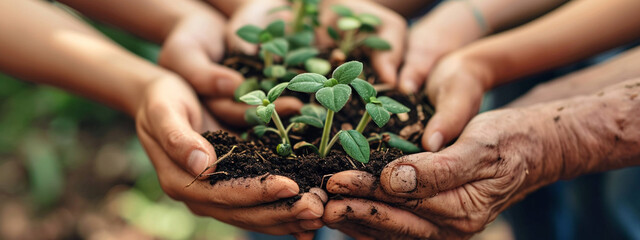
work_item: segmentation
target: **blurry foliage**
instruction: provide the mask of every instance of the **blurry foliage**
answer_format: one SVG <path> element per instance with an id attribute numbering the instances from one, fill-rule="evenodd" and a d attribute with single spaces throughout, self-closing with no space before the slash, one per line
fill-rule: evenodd
<path id="1" fill-rule="evenodd" d="M 104 201 L 116 201 L 120 207 L 118 213 L 126 222 L 153 236 L 165 239 L 206 239 L 214 236 L 218 239 L 235 239 L 239 233 L 236 228 L 214 220 L 195 216 L 181 203 L 171 200 L 162 192 L 154 169 L 136 137 L 133 122 L 128 116 L 95 102 L 65 92 L 57 88 L 20 81 L 0 72 L 0 168 L 16 165 L 3 163 L 10 161 L 17 162 L 24 170 L 26 175 L 20 181 L 27 181 L 28 185 L 15 183 L 0 186 L 0 200 L 7 194 L 20 194 L 11 198 L 22 199 L 27 198 L 36 212 L 46 213 L 57 207 L 68 208 L 62 200 L 69 190 L 87 198 L 93 205 L 110 204 Z M 115 28 L 88 21 L 93 26 L 130 51 L 154 63 L 159 53 L 159 47 Z M 118 184 L 124 184 L 129 187 L 113 200 L 105 200 L 105 193 Z M 110 171 L 107 178 L 101 178 L 100 171 Z M 110 168 L 120 160 L 118 170 Z"/>

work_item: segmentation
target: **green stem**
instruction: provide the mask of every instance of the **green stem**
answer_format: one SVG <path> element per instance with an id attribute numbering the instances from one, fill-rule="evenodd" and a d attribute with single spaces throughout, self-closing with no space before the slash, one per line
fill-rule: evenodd
<path id="1" fill-rule="evenodd" d="M 337 141 L 339 136 L 343 131 L 344 130 L 340 130 L 339 132 L 334 135 L 334 136 L 328 144 L 326 150 L 325 148 L 325 153 L 323 153 L 324 156 L 328 155 L 328 154 L 330 150 Z"/>
<path id="2" fill-rule="evenodd" d="M 348 56 L 353 47 L 354 43 L 353 44 L 354 39 L 357 29 L 353 29 L 355 30 L 349 30 L 345 32 L 344 37 L 340 44 L 340 48 L 343 53 Z"/>
<path id="3" fill-rule="evenodd" d="M 296 123 L 290 123 L 285 130 L 286 133 L 288 134 L 294 125 Z"/>
<path id="4" fill-rule="evenodd" d="M 294 13 L 293 29 L 294 33 L 297 33 L 303 30 L 303 22 L 305 6 L 303 2 L 303 0 L 296 0 L 293 5 Z"/>
<path id="5" fill-rule="evenodd" d="M 371 116 L 370 115 L 366 110 L 362 117 L 355 130 L 359 132 L 359 133 L 363 133 L 364 130 L 368 124 L 371 120 Z"/>
<path id="6" fill-rule="evenodd" d="M 272 54 L 268 51 L 264 51 L 264 55 L 263 53 L 264 59 L 264 69 L 265 69 L 273 65 L 273 58 Z"/>
<path id="7" fill-rule="evenodd" d="M 335 113 L 331 110 L 327 109 L 327 113 L 325 123 L 321 140 L 319 149 L 320 155 L 320 157 L 325 157 L 328 152 L 326 149 L 329 140 L 329 136 L 331 131 L 334 114 Z"/>
<path id="8" fill-rule="evenodd" d="M 277 112 L 275 110 L 274 113 L 272 115 L 272 119 L 277 128 L 280 133 L 281 136 L 285 142 L 285 143 L 290 144 L 290 141 L 287 133 L 281 121 Z"/>

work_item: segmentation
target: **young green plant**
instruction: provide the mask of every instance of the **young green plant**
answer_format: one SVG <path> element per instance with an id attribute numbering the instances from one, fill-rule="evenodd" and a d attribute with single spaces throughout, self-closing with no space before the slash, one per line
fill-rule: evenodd
<path id="1" fill-rule="evenodd" d="M 359 76 L 363 68 L 362 62 L 352 61 L 343 64 L 336 68 L 332 74 L 332 78 L 328 79 L 319 74 L 311 73 L 305 73 L 298 75 L 292 79 L 287 88 L 294 91 L 309 93 L 314 93 L 318 102 L 327 109 L 323 127 L 323 131 L 318 150 L 320 157 L 327 156 L 332 146 L 339 140 L 346 153 L 358 161 L 365 163 L 369 161 L 369 145 L 365 137 L 360 133 L 354 130 L 340 131 L 329 141 L 333 120 L 334 114 L 342 109 L 350 97 L 352 91 L 349 85 Z"/>
<path id="2" fill-rule="evenodd" d="M 391 114 L 396 114 L 409 112 L 410 109 L 398 102 L 386 96 L 377 97 L 377 92 L 371 84 L 366 81 L 360 79 L 356 79 L 352 81 L 351 85 L 366 104 L 365 106 L 366 110 L 355 130 L 362 133 L 370 121 L 373 120 L 378 127 L 383 127 L 390 119 Z"/>
<path id="3" fill-rule="evenodd" d="M 334 12 L 340 16 L 337 22 L 337 26 L 340 31 L 342 31 L 342 37 L 335 28 L 331 27 L 327 28 L 328 33 L 338 44 L 339 49 L 347 56 L 352 50 L 361 46 L 366 46 L 375 50 L 387 50 L 391 49 L 390 43 L 379 37 L 371 35 L 382 22 L 377 16 L 367 13 L 355 14 L 347 7 L 340 5 L 334 5 L 331 7 Z"/>
<path id="4" fill-rule="evenodd" d="M 285 82 L 277 85 L 270 90 L 267 94 L 260 90 L 253 91 L 241 97 L 240 100 L 250 105 L 257 105 L 256 113 L 259 118 L 266 123 L 269 123 L 272 119 L 276 127 L 275 133 L 277 133 L 282 139 L 282 143 L 277 146 L 277 151 L 279 155 L 288 156 L 291 152 L 291 143 L 288 134 L 288 130 L 284 128 L 284 126 L 275 108 L 275 104 L 273 103 L 281 94 L 288 85 L 289 83 Z M 269 129 L 265 129 L 266 132 Z"/>

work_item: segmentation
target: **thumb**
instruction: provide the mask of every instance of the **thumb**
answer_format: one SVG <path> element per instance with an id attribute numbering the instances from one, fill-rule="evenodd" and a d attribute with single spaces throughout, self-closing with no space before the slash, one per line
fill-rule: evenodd
<path id="1" fill-rule="evenodd" d="M 427 79 L 432 68 L 436 60 L 436 58 L 427 53 L 411 51 L 413 49 L 409 49 L 404 61 L 404 65 L 400 71 L 399 78 L 399 89 L 406 94 L 416 94 L 421 90 L 423 85 Z"/>
<path id="2" fill-rule="evenodd" d="M 155 138 L 163 149 L 175 163 L 188 172 L 196 176 L 200 173 L 217 159 L 216 154 L 213 147 L 205 138 L 195 131 L 189 119 L 200 119 L 202 116 L 189 116 L 186 109 L 183 111 L 176 107 L 162 106 L 149 108 L 147 115 L 150 123 L 148 128 L 143 127 L 149 134 Z M 213 172 L 216 168 L 210 168 L 207 172 Z"/>
<path id="3" fill-rule="evenodd" d="M 476 180 L 489 178 L 495 174 L 495 170 L 492 171 L 488 168 L 482 167 L 490 164 L 482 164 L 485 160 L 497 158 L 497 152 L 484 149 L 477 144 L 470 141 L 461 141 L 442 151 L 437 153 L 424 152 L 407 156 L 394 161 L 388 164 L 383 170 L 380 177 L 380 183 L 385 192 L 393 196 L 409 198 L 426 198 L 431 197 L 438 193 L 459 187 L 465 184 Z"/>

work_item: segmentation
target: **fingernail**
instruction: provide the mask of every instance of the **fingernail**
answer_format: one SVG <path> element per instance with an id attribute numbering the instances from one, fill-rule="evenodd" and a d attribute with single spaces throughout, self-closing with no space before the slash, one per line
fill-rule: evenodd
<path id="1" fill-rule="evenodd" d="M 415 190 L 417 186 L 416 172 L 415 168 L 409 165 L 401 165 L 394 168 L 391 174 L 390 183 L 391 188 L 394 192 L 403 193 L 409 192 Z"/>
<path id="2" fill-rule="evenodd" d="M 319 197 L 322 202 L 325 203 L 328 201 L 328 197 L 327 193 L 323 190 L 319 188 L 311 188 L 309 191 L 309 192 L 314 194 Z"/>
<path id="3" fill-rule="evenodd" d="M 297 219 L 311 220 L 316 219 L 322 216 L 322 214 L 315 213 L 309 209 L 307 209 L 303 211 L 296 216 Z"/>
<path id="4" fill-rule="evenodd" d="M 400 87 L 403 92 L 409 94 L 417 92 L 417 87 L 414 81 L 409 79 L 402 79 L 401 82 Z"/>
<path id="5" fill-rule="evenodd" d="M 315 230 L 321 228 L 323 225 L 322 221 L 318 220 L 302 220 L 304 221 L 300 221 L 300 225 L 303 229 L 308 230 Z"/>
<path id="6" fill-rule="evenodd" d="M 276 195 L 277 198 L 287 198 L 295 196 L 299 193 L 294 190 L 295 189 L 287 188 L 288 189 L 284 189 L 278 192 Z"/>
<path id="7" fill-rule="evenodd" d="M 196 149 L 191 152 L 188 158 L 188 160 L 187 164 L 192 173 L 197 176 L 199 174 L 207 167 L 208 163 L 208 155 L 202 151 Z"/>
<path id="8" fill-rule="evenodd" d="M 429 137 L 428 144 L 429 150 L 433 152 L 437 151 L 441 148 L 443 141 L 443 135 L 439 132 L 435 132 Z"/>

